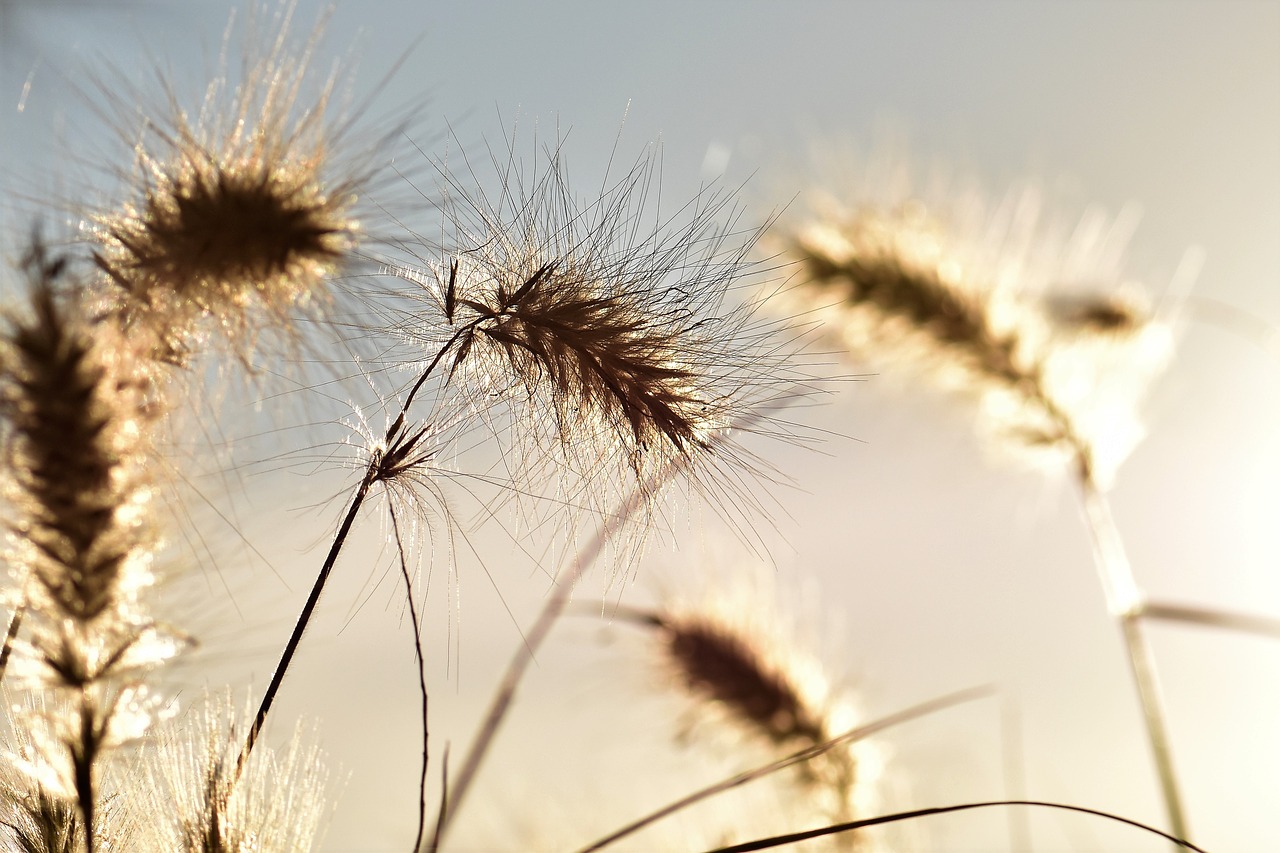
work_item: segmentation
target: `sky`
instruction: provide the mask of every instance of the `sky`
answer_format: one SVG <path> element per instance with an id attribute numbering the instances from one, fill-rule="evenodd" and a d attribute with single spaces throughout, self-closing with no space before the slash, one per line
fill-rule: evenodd
<path id="1" fill-rule="evenodd" d="M 357 142 L 386 136 L 412 112 L 380 202 L 412 226 L 415 186 L 430 191 L 429 156 L 456 158 L 515 134 L 519 151 L 562 136 L 574 183 L 584 195 L 600 184 L 612 151 L 625 164 L 660 140 L 664 205 L 690 199 L 710 180 L 739 190 L 745 220 L 801 215 L 814 189 L 857 203 L 913 194 L 942 205 L 966 192 L 998 202 L 1032 186 L 1050 232 L 1091 216 L 1134 223 L 1121 278 L 1141 285 L 1176 328 L 1175 354 L 1143 404 L 1147 436 L 1119 471 L 1110 499 L 1140 585 L 1153 598 L 1280 618 L 1280 265 L 1280 2 L 987 2 L 417 3 L 376 0 L 334 6 L 316 66 L 352 68 L 346 102 L 363 109 L 350 134 Z M 615 603 L 646 607 L 670 589 L 687 595 L 763 573 L 869 719 L 957 689 L 994 683 L 1002 698 L 973 702 L 884 735 L 882 807 L 904 809 L 1008 796 L 1020 765 L 1027 797 L 1093 806 L 1158 825 L 1163 815 L 1116 626 L 1106 615 L 1070 478 L 1011 466 L 985 450 L 956 401 L 880 373 L 834 385 L 834 394 L 794 415 L 824 441 L 808 450 L 764 442 L 756 449 L 789 479 L 759 527 L 771 553 L 764 561 L 701 505 L 677 495 L 639 563 L 587 576 L 572 611 L 541 653 L 453 838 L 458 849 L 517 848 L 515 831 L 532 831 L 560 846 L 583 842 L 726 771 L 733 754 L 710 763 L 675 744 L 679 704 L 656 697 L 641 632 L 598 615 Z M 8 252 L 44 201 L 106 194 L 128 169 L 102 116 L 125 81 L 155 95 L 156 69 L 188 97 L 217 66 L 230 3 L 4 2 L 0 7 L 0 215 Z M 351 559 L 341 564 L 280 703 L 272 738 L 286 740 L 294 717 L 312 719 L 341 789 L 323 851 L 406 850 L 415 830 L 420 731 L 410 635 L 385 549 L 387 530 L 375 514 L 362 521 Z M 322 471 L 311 479 L 261 462 L 323 438 L 298 427 L 300 438 L 243 440 L 247 486 L 226 486 L 234 524 L 194 507 L 221 559 L 173 595 L 201 645 L 180 673 L 185 697 L 228 682 L 242 692 L 265 683 L 342 504 L 329 501 L 351 472 Z M 1211 850 L 1276 850 L 1280 779 L 1280 646 L 1271 638 L 1163 623 L 1150 629 L 1194 841 Z M 457 762 L 504 665 L 548 592 L 548 577 L 458 494 L 459 524 L 467 533 L 453 566 L 431 566 L 427 600 L 433 777 L 446 743 Z M 1032 850 L 1157 850 L 1160 841 L 1086 817 L 1032 813 Z M 895 839 L 918 850 L 1008 849 L 1010 815 L 993 811 L 923 820 Z M 260 432 L 272 402 L 230 390 L 222 412 Z M 308 34 L 321 7 L 299 1 L 293 32 Z"/>

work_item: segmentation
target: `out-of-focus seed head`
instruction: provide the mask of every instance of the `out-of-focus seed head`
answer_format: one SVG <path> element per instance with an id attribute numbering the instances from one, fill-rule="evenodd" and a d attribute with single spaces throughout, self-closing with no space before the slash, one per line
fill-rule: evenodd
<path id="1" fill-rule="evenodd" d="M 53 624 L 84 625 L 117 617 L 138 588 L 149 583 L 150 543 L 142 521 L 151 492 L 144 474 L 151 420 L 143 396 L 148 386 L 137 378 L 135 350 L 112 323 L 95 323 L 83 315 L 83 290 L 73 287 L 60 296 L 53 287 L 60 264 L 34 251 L 27 264 L 31 303 L 27 316 L 12 316 L 2 340 L 0 402 L 10 453 L 6 489 L 12 505 L 12 564 L 23 569 L 22 583 L 33 606 Z"/>
<path id="2" fill-rule="evenodd" d="M 777 585 L 761 576 L 748 577 L 720 578 L 714 584 L 703 579 L 707 593 L 689 598 L 672 598 L 654 611 L 620 611 L 622 615 L 652 630 L 653 657 L 659 677 L 680 697 L 687 712 L 683 741 L 715 746 L 727 734 L 735 745 L 731 753 L 754 756 L 734 759 L 749 766 L 824 744 L 855 726 L 859 714 L 816 655 L 807 648 L 795 625 L 782 613 Z M 874 745 L 861 742 L 840 744 L 789 771 L 793 789 L 808 808 L 828 819 L 847 820 L 864 811 L 872 802 L 881 759 Z"/>
<path id="3" fill-rule="evenodd" d="M 994 435 L 1002 446 L 1032 460 L 1069 458 L 1086 477 L 1105 485 L 1142 435 L 1135 412 L 1139 398 L 1168 355 L 1168 331 L 1126 290 L 1084 297 L 1055 288 L 1060 275 L 1070 282 L 1102 275 L 1088 267 L 1096 250 L 1097 216 L 1088 216 L 1062 248 L 1039 233 L 1037 203 L 1022 197 L 1003 215 L 1007 223 L 982 229 L 989 243 L 971 242 L 916 201 L 894 208 L 847 209 L 829 201 L 812 217 L 776 239 L 782 253 L 797 262 L 799 273 L 787 297 L 794 310 L 815 311 L 857 360 L 878 366 L 905 367 L 927 380 L 977 400 L 982 428 Z"/>
<path id="4" fill-rule="evenodd" d="M 151 849 L 198 850 L 207 853 L 242 853 L 246 851 L 281 853 L 310 850 L 318 844 L 327 810 L 328 774 L 319 751 L 300 725 L 285 750 L 278 753 L 260 745 L 237 780 L 236 761 L 246 726 L 228 697 L 208 698 L 198 711 L 175 720 L 144 755 L 138 772 L 143 781 L 134 800 L 151 817 L 143 824 Z"/>

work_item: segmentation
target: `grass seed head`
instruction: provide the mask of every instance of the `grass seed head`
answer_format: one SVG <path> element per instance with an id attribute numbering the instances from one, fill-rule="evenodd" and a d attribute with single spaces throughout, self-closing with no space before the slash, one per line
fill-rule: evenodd
<path id="1" fill-rule="evenodd" d="M 708 586 L 708 595 L 686 600 L 673 600 L 653 612 L 640 615 L 640 621 L 653 629 L 658 670 L 673 689 L 684 696 L 690 714 L 684 740 L 716 743 L 715 733 L 734 733 L 739 741 L 761 747 L 768 761 L 826 743 L 855 725 L 857 713 L 814 655 L 801 648 L 794 630 L 779 614 L 777 598 L 764 596 L 774 585 L 762 579 L 750 584 L 740 580 Z M 860 743 L 839 745 L 788 771 L 800 800 L 828 819 L 849 819 L 868 808 L 879 758 L 872 747 Z"/>
<path id="2" fill-rule="evenodd" d="M 146 385 L 137 381 L 131 347 L 111 324 L 90 322 L 81 310 L 83 291 L 73 287 L 64 295 L 55 292 L 53 279 L 58 265 L 35 251 L 28 260 L 31 307 L 26 317 L 12 317 L 3 338 L 3 379 L 0 398 L 11 452 L 8 491 L 13 507 L 14 564 L 24 568 L 30 601 L 54 624 L 90 625 L 100 619 L 111 620 L 138 587 L 148 584 L 149 538 L 143 521 L 150 492 L 144 469 L 151 416 L 139 395 Z"/>
<path id="3" fill-rule="evenodd" d="M 747 258 L 758 232 L 738 230 L 729 198 L 707 191 L 672 216 L 654 206 L 655 160 L 647 157 L 584 203 L 572 189 L 559 149 L 527 168 L 513 153 L 499 172 L 498 194 L 469 188 L 441 165 L 445 248 L 438 259 L 417 258 L 422 265 L 392 265 L 389 271 L 421 285 L 419 304 L 398 325 L 405 338 L 425 351 L 424 364 L 452 342 L 440 371 L 443 382 L 472 389 L 472 405 L 497 423 L 510 416 L 515 476 L 527 482 L 547 459 L 558 459 L 561 486 L 556 501 L 609 510 L 636 487 L 652 502 L 673 465 L 697 489 L 741 510 L 752 499 L 729 493 L 752 461 L 727 434 L 756 415 L 762 423 L 781 397 L 794 392 L 804 366 L 771 323 L 762 322 L 743 285 L 763 271 Z"/>
<path id="4" fill-rule="evenodd" d="M 175 849 L 218 853 L 293 853 L 310 850 L 318 843 L 327 808 L 328 775 L 318 749 L 306 739 L 300 726 L 284 752 L 276 752 L 259 745 L 237 782 L 236 763 L 246 727 L 228 696 L 207 699 L 200 711 L 173 722 L 182 724 L 165 731 L 156 747 L 147 750 L 142 767 L 141 806 L 154 816 L 144 824 L 151 834 L 152 849 Z"/>
<path id="5" fill-rule="evenodd" d="M 289 330 L 295 310 L 326 298 L 325 281 L 351 256 L 361 229 L 353 211 L 368 170 L 341 163 L 331 150 L 339 135 L 328 115 L 334 80 L 317 85 L 309 63 L 316 39 L 299 52 L 291 52 L 286 40 L 290 6 L 285 8 L 276 38 L 260 57 L 249 57 L 238 83 L 225 67 L 195 115 L 179 107 L 176 94 L 168 92 L 169 106 L 159 115 L 140 114 L 141 127 L 134 140 L 136 188 L 133 199 L 93 217 L 92 234 L 97 264 L 116 287 L 118 309 L 128 324 L 156 334 L 158 355 L 180 363 L 205 322 L 249 350 L 263 327 Z"/>
<path id="6" fill-rule="evenodd" d="M 1082 297 L 1049 289 L 1055 282 L 1052 258 L 1063 256 L 1063 268 L 1080 277 L 1088 252 L 1070 244 L 1059 250 L 1031 245 L 1038 213 L 1026 200 L 1018 203 L 1010 229 L 1020 234 L 1006 258 L 996 246 L 970 245 L 920 203 L 852 212 L 832 203 L 779 239 L 783 254 L 796 262 L 800 273 L 788 295 L 793 308 L 819 312 L 855 358 L 872 363 L 902 366 L 926 379 L 977 401 L 981 425 L 1004 446 L 1028 458 L 1070 459 L 1083 476 L 1105 485 L 1142 434 L 1136 416 L 1137 401 L 1168 355 L 1167 331 L 1125 290 Z M 1038 251 L 1051 257 L 1049 263 L 1028 258 Z"/>

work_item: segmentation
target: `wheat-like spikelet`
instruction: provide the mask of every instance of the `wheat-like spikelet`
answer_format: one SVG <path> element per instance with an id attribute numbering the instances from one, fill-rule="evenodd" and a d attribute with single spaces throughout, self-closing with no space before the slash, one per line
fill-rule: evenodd
<path id="1" fill-rule="evenodd" d="M 9 464 L 6 491 L 11 506 L 9 563 L 17 585 L 11 603 L 30 612 L 31 640 L 17 644 L 12 668 L 20 685 L 49 695 L 48 710 L 23 713 L 30 738 L 29 754 L 20 763 L 48 789 L 64 795 L 78 807 L 88 851 L 92 853 L 99 768 L 104 755 L 145 731 L 157 704 L 135 675 L 173 654 L 176 642 L 146 616 L 137 594 L 151 582 L 149 566 L 153 543 L 144 520 L 150 489 L 143 470 L 150 422 L 132 356 L 135 352 L 113 323 L 93 323 L 83 315 L 83 292 L 74 281 L 63 295 L 53 289 L 64 262 L 47 258 L 37 246 L 27 259 L 31 305 L 28 315 L 11 317 L 2 339 L 0 394 Z"/>
<path id="2" fill-rule="evenodd" d="M 790 292 L 793 307 L 818 311 L 855 357 L 875 364 L 904 363 L 941 385 L 977 399 L 984 425 L 1007 445 L 1034 454 L 1068 455 L 1087 479 L 1105 485 L 1142 434 L 1135 410 L 1143 389 L 1168 356 L 1168 332 L 1131 292 L 1079 295 L 1036 292 L 1042 281 L 1018 281 L 1029 270 L 1022 257 L 992 260 L 958 238 L 918 202 L 896 208 L 847 211 L 834 204 L 780 238 L 784 253 L 800 265 L 796 285 Z"/>
<path id="3" fill-rule="evenodd" d="M 205 853 L 302 853 L 318 843 L 329 808 L 329 778 L 321 753 L 299 725 L 283 753 L 260 747 L 237 780 L 236 763 L 245 727 L 229 696 L 207 699 L 198 713 L 190 714 L 160 736 L 158 745 L 147 749 L 138 772 L 143 776 L 138 805 L 154 815 L 147 823 L 150 849 Z"/>
<path id="4" fill-rule="evenodd" d="M 361 230 L 353 209 L 369 168 L 339 161 L 332 149 L 341 136 L 329 115 L 334 79 L 318 84 L 309 65 L 319 30 L 301 51 L 292 51 L 287 38 L 292 6 L 283 7 L 274 42 L 257 58 L 251 43 L 238 81 L 224 66 L 194 115 L 181 107 L 172 90 L 164 109 L 139 112 L 140 129 L 133 132 L 135 197 L 92 216 L 91 236 L 98 265 L 115 287 L 109 298 L 128 326 L 156 336 L 156 357 L 181 363 L 205 324 L 217 327 L 246 355 L 266 326 L 289 330 L 295 309 L 326 300 L 325 280 L 350 257 Z"/>

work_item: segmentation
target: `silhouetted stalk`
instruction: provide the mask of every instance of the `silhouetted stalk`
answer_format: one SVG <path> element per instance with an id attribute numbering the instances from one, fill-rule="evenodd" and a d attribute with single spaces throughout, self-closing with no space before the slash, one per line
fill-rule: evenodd
<path id="1" fill-rule="evenodd" d="M 662 819 L 708 798 L 812 759 L 838 746 L 864 739 L 889 728 L 967 702 L 993 695 L 993 687 L 982 686 L 954 692 L 916 705 L 850 730 L 827 741 L 796 752 L 789 756 L 714 784 L 679 799 L 627 825 L 581 849 L 577 853 L 591 853 L 604 848 Z"/>
<path id="2" fill-rule="evenodd" d="M 1030 800 L 1003 800 L 977 802 L 907 811 L 800 832 L 716 848 L 706 853 L 744 853 L 796 844 L 806 840 L 885 824 L 931 816 L 984 808 L 1022 806 L 1061 810 L 1091 815 L 1127 825 L 1171 841 L 1178 848 L 1183 848 L 1199 853 L 1209 853 L 1202 848 L 1184 839 L 1141 822 L 1108 812 L 1069 804 Z"/>
<path id="3" fill-rule="evenodd" d="M 426 787 L 429 753 L 428 749 L 429 737 L 428 719 L 429 701 L 420 624 L 416 606 L 413 599 L 413 588 L 394 505 L 390 505 L 389 512 L 399 557 L 400 572 L 405 583 L 406 597 L 413 632 L 415 655 L 417 661 L 422 711 L 423 747 L 419 787 L 419 803 L 418 824 L 414 847 L 415 852 L 421 848 L 425 829 L 426 797 Z"/>
<path id="4" fill-rule="evenodd" d="M 406 436 L 403 429 L 407 412 L 416 395 L 447 353 L 461 337 L 473 327 L 474 323 L 460 329 L 444 344 L 412 387 L 384 439 L 385 450 L 376 450 L 354 494 L 351 505 L 339 529 L 281 656 L 248 734 L 233 777 L 233 785 L 239 780 L 306 629 L 311 619 L 330 574 L 340 554 L 356 518 L 373 484 L 383 479 L 386 473 L 383 466 L 393 450 L 404 442 L 412 443 L 417 439 Z"/>

